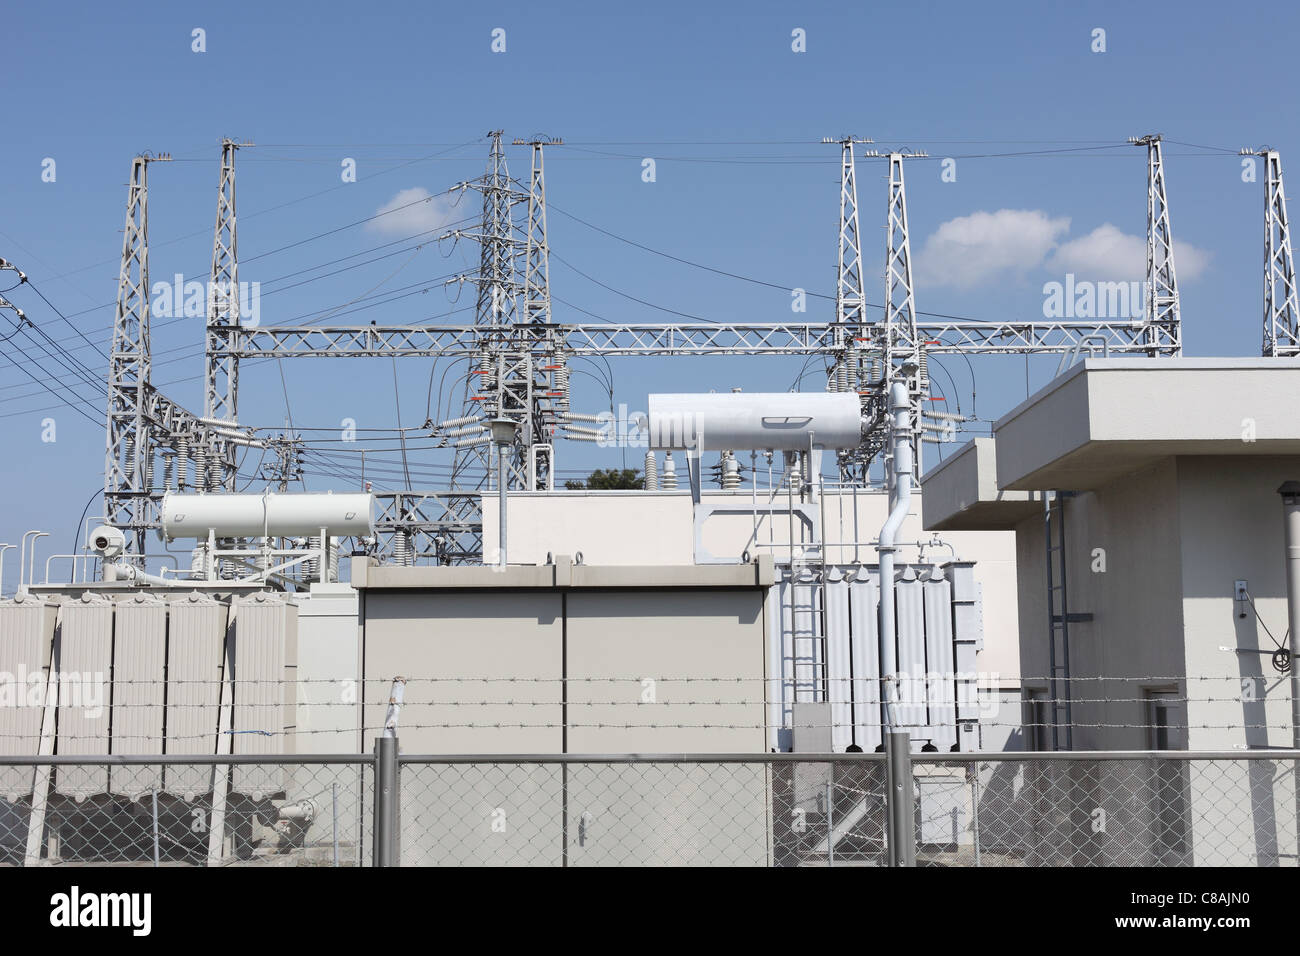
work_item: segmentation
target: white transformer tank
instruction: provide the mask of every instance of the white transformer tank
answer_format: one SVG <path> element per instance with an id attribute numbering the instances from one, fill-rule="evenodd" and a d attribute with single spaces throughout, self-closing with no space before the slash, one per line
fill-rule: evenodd
<path id="1" fill-rule="evenodd" d="M 163 497 L 161 525 L 163 537 L 168 540 L 179 538 L 206 539 L 211 529 L 219 537 L 242 537 L 319 535 L 323 528 L 331 536 L 363 536 L 373 533 L 373 495 L 361 493 L 168 494 Z"/>
<path id="2" fill-rule="evenodd" d="M 649 396 L 649 446 L 654 449 L 680 449 L 699 446 L 701 450 L 807 450 L 811 441 L 816 448 L 837 449 L 857 447 L 862 435 L 860 399 L 856 393 L 840 392 L 778 393 L 741 393 L 653 394 Z"/>

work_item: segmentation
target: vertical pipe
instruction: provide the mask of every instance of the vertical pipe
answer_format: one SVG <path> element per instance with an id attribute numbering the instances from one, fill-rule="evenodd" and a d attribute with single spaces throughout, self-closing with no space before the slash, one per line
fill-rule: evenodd
<path id="1" fill-rule="evenodd" d="M 1293 748 L 1300 749 L 1300 630 L 1300 481 L 1289 480 L 1277 489 L 1283 500 L 1289 629 L 1291 711 Z M 1297 833 L 1300 833 L 1300 761 L 1296 761 L 1293 773 L 1294 779 Z"/>
<path id="2" fill-rule="evenodd" d="M 877 546 L 880 582 L 879 622 L 880 670 L 884 708 L 884 722 L 887 732 L 897 726 L 897 681 L 894 571 L 897 535 L 910 507 L 912 472 L 911 430 L 908 389 L 905 383 L 895 381 L 890 388 L 890 408 L 893 418 L 890 434 L 894 444 L 892 457 L 887 460 L 887 475 L 893 478 L 890 489 L 891 511 L 880 532 Z"/>
<path id="3" fill-rule="evenodd" d="M 904 730 L 891 730 L 886 736 L 888 811 L 890 824 L 889 843 L 889 864 L 896 867 L 914 867 L 916 862 L 915 829 L 915 818 L 911 761 L 911 734 Z"/>
<path id="4" fill-rule="evenodd" d="M 151 790 L 152 797 L 152 827 L 153 849 L 153 861 L 155 868 L 160 865 L 159 827 L 158 806 L 158 792 L 156 788 Z"/>
<path id="5" fill-rule="evenodd" d="M 972 828 L 974 844 L 975 865 L 978 869 L 981 865 L 981 844 L 979 824 L 979 764 L 972 764 L 971 768 L 972 792 Z"/>
<path id="6" fill-rule="evenodd" d="M 1286 573 L 1288 600 L 1288 621 L 1290 629 L 1290 646 L 1291 662 L 1290 675 L 1293 748 L 1300 749 L 1300 660 L 1297 655 L 1300 650 L 1300 481 L 1288 481 L 1278 488 L 1283 500 L 1286 556 Z"/>
<path id="7" fill-rule="evenodd" d="M 498 485 L 499 507 L 499 555 L 498 564 L 501 569 L 505 569 L 507 565 L 507 503 L 506 458 L 504 445 L 498 445 Z"/>
<path id="8" fill-rule="evenodd" d="M 821 654 L 822 700 L 830 701 L 829 650 L 828 585 L 827 562 L 827 550 L 828 544 L 826 524 L 826 510 L 825 493 L 823 477 L 819 471 L 815 479 L 818 486 L 817 504 L 820 521 L 820 591 L 821 607 L 820 612 L 821 634 L 820 642 Z"/>
<path id="9" fill-rule="evenodd" d="M 375 739 L 375 803 L 373 829 L 373 866 L 378 867 L 391 867 L 396 865 L 396 821 L 398 793 L 398 769 L 397 764 L 398 742 L 396 737 L 383 736 Z"/>

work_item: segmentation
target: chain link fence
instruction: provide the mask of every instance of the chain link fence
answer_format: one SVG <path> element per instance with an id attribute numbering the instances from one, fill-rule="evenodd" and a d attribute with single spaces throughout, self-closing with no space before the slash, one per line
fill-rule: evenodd
<path id="1" fill-rule="evenodd" d="M 573 755 L 401 755 L 392 738 L 378 742 L 375 755 L 0 757 L 0 865 L 415 866 L 889 866 L 1294 866 L 1297 862 L 1297 792 L 1300 752 L 933 753 L 791 754 Z"/>
<path id="2" fill-rule="evenodd" d="M 1295 866 L 1297 862 L 1297 818 L 1296 783 L 1300 768 L 1294 751 L 1242 753 L 1196 753 L 1182 752 L 920 755 L 913 762 L 916 797 L 918 864 L 939 866 Z"/>
<path id="3" fill-rule="evenodd" d="M 811 760 L 799 755 L 767 755 L 460 758 L 401 757 L 401 862 L 405 865 L 557 865 L 580 866 L 665 865 L 760 866 L 828 862 L 837 851 L 827 842 L 828 823 L 834 823 L 841 856 L 879 863 L 883 851 L 884 755 L 839 755 Z"/>
<path id="4" fill-rule="evenodd" d="M 188 756 L 0 757 L 0 865 L 356 866 L 369 863 L 374 761 L 370 755 L 261 757 Z"/>

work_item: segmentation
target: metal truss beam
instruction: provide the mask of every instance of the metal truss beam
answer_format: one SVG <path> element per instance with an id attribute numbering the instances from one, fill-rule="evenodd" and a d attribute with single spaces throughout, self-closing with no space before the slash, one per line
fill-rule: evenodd
<path id="1" fill-rule="evenodd" d="M 570 354 L 592 356 L 777 355 L 803 355 L 833 352 L 839 330 L 835 323 L 802 322 L 732 323 L 551 324 L 549 328 L 559 348 Z M 366 326 L 266 326 L 224 330 L 220 347 L 239 358 L 300 358 L 475 356 L 483 354 L 488 333 L 480 326 Z M 1021 354 L 1051 354 L 1070 350 L 1088 336 L 1103 336 L 1112 353 L 1146 355 L 1151 351 L 1144 339 L 1145 322 L 1138 320 L 1108 320 L 989 322 L 970 320 L 916 321 L 916 336 L 928 353 Z"/>

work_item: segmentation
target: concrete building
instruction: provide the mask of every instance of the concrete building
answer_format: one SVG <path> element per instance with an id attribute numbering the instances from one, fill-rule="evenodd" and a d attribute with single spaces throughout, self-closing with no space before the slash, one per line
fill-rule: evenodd
<path id="1" fill-rule="evenodd" d="M 1233 751 L 1291 746 L 1290 681 L 1272 662 L 1287 629 L 1287 602 L 1280 484 L 1300 475 L 1300 426 L 1292 406 L 1300 384 L 1300 360 L 1262 359 L 1089 360 L 1076 365 L 995 423 L 993 437 L 972 442 L 925 477 L 924 524 L 931 531 L 1008 529 L 1015 532 L 1021 665 L 1025 688 L 1025 721 L 1032 749 L 1118 750 L 1153 749 Z M 1150 783 L 1171 800 L 1210 800 L 1239 807 L 1246 817 L 1234 823 L 1263 859 L 1294 851 L 1295 821 L 1276 821 L 1271 808 L 1290 798 L 1291 776 L 1283 773 L 1263 787 L 1239 766 L 1218 781 L 1187 772 Z M 1126 827 L 1152 838 L 1134 843 L 1159 856 L 1191 854 L 1198 843 L 1196 832 L 1163 828 L 1155 818 L 1131 820 Z M 1091 780 L 1100 802 L 1114 804 L 1133 789 L 1118 781 Z"/>

